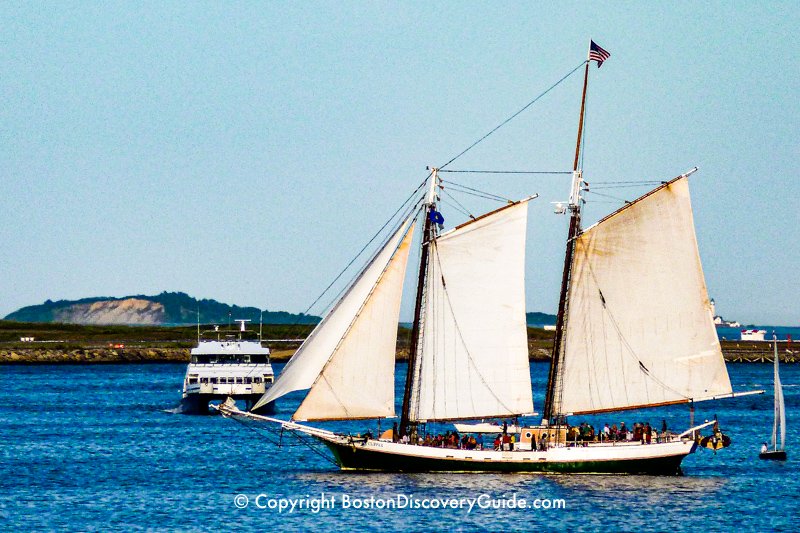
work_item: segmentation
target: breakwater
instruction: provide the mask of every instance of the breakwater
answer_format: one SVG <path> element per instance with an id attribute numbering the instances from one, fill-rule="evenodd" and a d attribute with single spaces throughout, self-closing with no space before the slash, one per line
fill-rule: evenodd
<path id="1" fill-rule="evenodd" d="M 60 349 L 44 348 L 26 348 L 20 349 L 12 348 L 10 349 L 0 349 L 0 364 L 89 364 L 112 363 L 165 363 L 188 362 L 189 358 L 189 350 L 181 348 L 138 348 L 126 349 L 90 348 Z"/>
<path id="2" fill-rule="evenodd" d="M 188 363 L 190 349 L 177 347 L 136 347 L 120 349 L 93 347 L 77 348 L 9 347 L 0 349 L 0 364 L 91 364 L 114 363 Z M 731 363 L 773 363 L 773 348 L 770 343 L 760 342 L 722 342 L 722 348 L 725 361 Z M 529 345 L 529 357 L 531 361 L 549 361 L 551 350 L 549 343 L 541 341 L 531 341 Z M 800 349 L 783 343 L 779 348 L 779 356 L 782 363 L 800 363 Z M 272 349 L 272 361 L 287 361 L 295 350 L 282 347 Z M 396 360 L 406 360 L 408 356 L 408 347 L 398 347 Z"/>

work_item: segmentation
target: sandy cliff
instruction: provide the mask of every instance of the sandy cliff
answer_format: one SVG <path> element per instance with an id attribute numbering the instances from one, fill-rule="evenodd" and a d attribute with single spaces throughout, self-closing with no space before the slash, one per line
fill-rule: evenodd
<path id="1" fill-rule="evenodd" d="M 89 303 L 77 304 L 55 311 L 54 316 L 56 322 L 83 324 L 159 324 L 164 322 L 165 314 L 164 306 L 160 303 L 134 298 L 130 298 L 122 300 L 111 300 Z"/>

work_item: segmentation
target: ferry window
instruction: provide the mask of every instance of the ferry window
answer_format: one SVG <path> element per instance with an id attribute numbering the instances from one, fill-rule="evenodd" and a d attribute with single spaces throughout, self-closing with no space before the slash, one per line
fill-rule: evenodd
<path id="1" fill-rule="evenodd" d="M 198 382 L 197 378 L 190 378 L 189 381 L 190 384 L 196 384 Z"/>
<path id="2" fill-rule="evenodd" d="M 243 355 L 242 360 L 243 363 L 249 363 L 250 361 L 250 355 Z"/>
<path id="3" fill-rule="evenodd" d="M 218 380 L 217 379 L 216 377 L 212 377 L 211 379 L 210 377 L 210 381 L 212 384 L 216 384 Z"/>
<path id="4" fill-rule="evenodd" d="M 205 377 L 204 377 L 200 379 L 200 382 L 205 384 L 209 382 L 209 378 Z"/>
<path id="5" fill-rule="evenodd" d="M 265 376 L 265 380 L 268 382 L 272 383 L 274 379 L 273 376 Z"/>
<path id="6" fill-rule="evenodd" d="M 254 377 L 253 379 L 253 383 L 261 383 L 262 379 L 263 378 L 258 377 Z"/>
<path id="7" fill-rule="evenodd" d="M 247 384 L 253 383 L 252 382 L 252 378 L 248 377 L 245 377 L 244 379 L 244 383 Z"/>
<path id="8" fill-rule="evenodd" d="M 235 382 L 238 384 L 242 384 L 243 382 L 242 378 L 241 377 L 237 377 L 236 379 L 235 377 Z"/>

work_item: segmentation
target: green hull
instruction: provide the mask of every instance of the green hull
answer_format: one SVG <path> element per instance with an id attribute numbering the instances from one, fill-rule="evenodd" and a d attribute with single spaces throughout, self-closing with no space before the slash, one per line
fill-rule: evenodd
<path id="1" fill-rule="evenodd" d="M 410 456 L 376 451 L 355 445 L 342 444 L 321 439 L 332 452 L 341 469 L 356 470 L 398 472 L 494 472 L 517 473 L 557 473 L 568 474 L 572 473 L 619 474 L 681 475 L 680 465 L 686 454 L 643 459 L 590 461 L 566 462 L 494 461 L 490 462 Z"/>

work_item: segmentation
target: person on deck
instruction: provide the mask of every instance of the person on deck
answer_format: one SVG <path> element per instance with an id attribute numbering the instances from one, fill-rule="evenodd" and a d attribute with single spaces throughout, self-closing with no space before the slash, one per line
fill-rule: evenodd
<path id="1" fill-rule="evenodd" d="M 574 443 L 578 440 L 580 436 L 580 432 L 578 427 L 577 426 L 573 426 L 569 428 L 568 435 L 568 440 L 573 443 Z"/>

